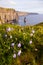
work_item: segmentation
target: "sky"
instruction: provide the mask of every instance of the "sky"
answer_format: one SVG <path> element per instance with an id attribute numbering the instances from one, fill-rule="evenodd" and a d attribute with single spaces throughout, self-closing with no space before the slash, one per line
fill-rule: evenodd
<path id="1" fill-rule="evenodd" d="M 0 0 L 0 7 L 11 8 L 12 8 L 18 11 L 29 12 L 39 13 L 43 13 L 43 0 Z"/>

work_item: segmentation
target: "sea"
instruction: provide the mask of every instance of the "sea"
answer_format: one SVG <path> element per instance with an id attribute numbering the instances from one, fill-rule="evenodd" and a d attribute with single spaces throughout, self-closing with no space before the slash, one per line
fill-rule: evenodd
<path id="1" fill-rule="evenodd" d="M 23 16 L 19 16 L 18 24 L 22 26 L 27 25 L 35 25 L 39 23 L 43 22 L 43 14 L 30 14 Z M 26 18 L 26 22 L 24 22 L 24 18 Z"/>

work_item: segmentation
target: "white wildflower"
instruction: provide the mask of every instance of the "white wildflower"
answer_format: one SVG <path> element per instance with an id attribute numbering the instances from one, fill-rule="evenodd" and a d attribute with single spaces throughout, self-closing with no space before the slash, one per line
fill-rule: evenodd
<path id="1" fill-rule="evenodd" d="M 16 54 L 15 55 L 14 53 L 13 58 L 16 58 Z"/>
<path id="2" fill-rule="evenodd" d="M 21 52 L 21 50 L 18 51 L 18 56 L 20 56 Z"/>
<path id="3" fill-rule="evenodd" d="M 32 33 L 35 33 L 34 29 L 33 31 L 32 29 Z"/>
<path id="4" fill-rule="evenodd" d="M 37 47 L 35 50 L 36 51 L 38 51 Z"/>
<path id="5" fill-rule="evenodd" d="M 8 29 L 7 27 L 7 31 L 11 31 L 11 30 L 10 26 Z"/>
<path id="6" fill-rule="evenodd" d="M 19 49 L 21 47 L 21 43 L 19 43 L 18 45 Z"/>
<path id="7" fill-rule="evenodd" d="M 31 39 L 29 43 L 32 44 L 32 40 Z"/>
<path id="8" fill-rule="evenodd" d="M 7 34 L 5 34 L 5 37 L 7 37 Z"/>
<path id="9" fill-rule="evenodd" d="M 30 36 L 33 36 L 33 33 L 31 33 Z"/>
<path id="10" fill-rule="evenodd" d="M 14 47 L 14 43 L 12 43 L 11 46 Z"/>
<path id="11" fill-rule="evenodd" d="M 10 35 L 10 38 L 12 38 L 12 35 Z"/>

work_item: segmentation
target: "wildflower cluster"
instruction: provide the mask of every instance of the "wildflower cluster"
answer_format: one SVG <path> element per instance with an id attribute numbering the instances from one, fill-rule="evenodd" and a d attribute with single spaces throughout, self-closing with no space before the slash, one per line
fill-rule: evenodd
<path id="1" fill-rule="evenodd" d="M 15 54 L 16 50 L 15 52 L 14 51 L 13 58 L 17 58 L 16 57 L 21 55 L 21 50 L 19 50 L 16 55 L 16 52 Z M 17 47 L 20 49 L 21 47 L 21 43 L 18 43 Z M 10 45 L 13 47 L 16 45 L 13 43 Z"/>
<path id="2" fill-rule="evenodd" d="M 21 43 L 19 43 L 18 42 L 17 47 L 20 49 L 17 54 L 15 50 L 15 53 L 14 51 L 13 58 L 17 58 L 16 57 L 21 55 L 21 48 L 20 50 L 21 47 Z M 12 28 L 8 27 L 6 30 L 6 32 L 9 32 L 15 30 Z M 13 50 L 14 48 L 16 45 L 17 44 L 13 42 L 12 44 L 11 42 L 11 46 Z M 10 35 L 10 39 L 14 38 L 12 37 L 14 36 Z M 7 38 L 7 34 L 5 34 L 5 38 Z"/>

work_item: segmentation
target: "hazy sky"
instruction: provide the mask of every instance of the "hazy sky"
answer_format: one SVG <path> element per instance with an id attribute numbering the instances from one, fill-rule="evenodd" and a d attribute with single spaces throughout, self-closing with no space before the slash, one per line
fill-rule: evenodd
<path id="1" fill-rule="evenodd" d="M 4 7 L 13 8 L 19 11 L 21 11 L 32 12 L 43 13 L 43 0 L 0 0 L 0 7 Z"/>

